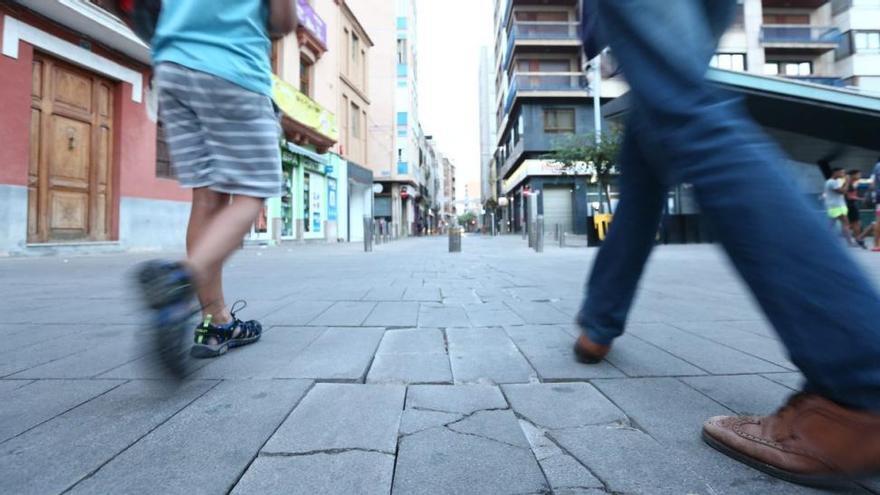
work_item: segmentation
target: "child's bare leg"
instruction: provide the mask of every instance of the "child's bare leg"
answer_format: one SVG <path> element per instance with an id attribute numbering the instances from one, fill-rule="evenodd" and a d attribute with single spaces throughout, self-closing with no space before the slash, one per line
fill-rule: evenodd
<path id="1" fill-rule="evenodd" d="M 256 219 L 263 205 L 263 199 L 244 196 L 235 196 L 232 201 L 221 206 L 206 223 L 196 228 L 199 232 L 194 237 L 188 250 L 189 255 L 188 262 L 198 281 L 198 295 L 203 307 L 203 313 L 212 315 L 218 324 L 227 323 L 231 318 L 225 306 L 222 291 L 222 265 L 240 246 L 243 238 L 247 233 Z"/>
<path id="2" fill-rule="evenodd" d="M 208 188 L 198 188 L 193 190 L 192 208 L 187 233 L 187 253 L 191 256 L 196 245 L 200 242 L 213 219 L 222 209 L 230 204 L 230 195 L 214 191 Z M 226 307 L 222 287 L 222 265 L 218 264 L 205 271 L 201 276 L 197 294 L 201 305 L 203 317 L 211 315 L 218 324 L 224 324 L 230 321 L 231 317 Z"/>

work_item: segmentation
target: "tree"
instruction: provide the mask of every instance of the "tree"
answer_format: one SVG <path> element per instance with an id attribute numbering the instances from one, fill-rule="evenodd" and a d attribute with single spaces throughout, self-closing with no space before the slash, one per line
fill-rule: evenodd
<path id="1" fill-rule="evenodd" d="M 563 174 L 585 174 L 591 176 L 599 184 L 600 192 L 600 201 L 604 200 L 607 207 L 607 211 L 611 212 L 610 191 L 610 185 L 614 177 L 619 173 L 616 164 L 622 141 L 622 133 L 618 127 L 612 127 L 597 140 L 596 134 L 569 134 L 555 142 L 553 151 L 543 157 L 560 167 Z"/>
<path id="2" fill-rule="evenodd" d="M 468 211 L 458 217 L 459 225 L 464 226 L 468 226 L 474 220 L 476 220 L 476 215 L 472 212 Z"/>

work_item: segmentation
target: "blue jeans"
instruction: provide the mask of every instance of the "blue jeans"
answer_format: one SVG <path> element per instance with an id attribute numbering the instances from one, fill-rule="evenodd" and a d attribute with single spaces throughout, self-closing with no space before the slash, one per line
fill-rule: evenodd
<path id="1" fill-rule="evenodd" d="M 683 181 L 693 185 L 698 203 L 719 240 L 787 348 L 791 359 L 807 378 L 807 390 L 853 407 L 880 412 L 880 297 L 852 259 L 776 165 L 786 158 L 749 118 L 740 102 L 713 89 L 704 79 L 709 61 L 734 12 L 736 0 L 600 0 L 600 23 L 633 91 L 620 165 L 621 197 L 610 232 L 596 259 L 577 321 L 591 340 L 606 345 L 621 335 L 646 261 L 653 246 L 668 188 Z"/>

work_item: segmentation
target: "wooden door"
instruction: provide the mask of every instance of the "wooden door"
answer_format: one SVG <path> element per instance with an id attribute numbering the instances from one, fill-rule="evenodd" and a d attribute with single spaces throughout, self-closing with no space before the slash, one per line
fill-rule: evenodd
<path id="1" fill-rule="evenodd" d="M 33 63 L 32 106 L 30 145 L 28 242 L 40 243 L 51 242 L 101 241 L 111 239 L 112 203 L 113 83 L 97 75 L 43 55 L 36 54 Z"/>

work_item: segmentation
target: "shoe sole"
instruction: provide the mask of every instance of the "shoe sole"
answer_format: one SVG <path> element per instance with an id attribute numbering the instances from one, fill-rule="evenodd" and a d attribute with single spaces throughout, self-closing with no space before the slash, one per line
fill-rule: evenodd
<path id="1" fill-rule="evenodd" d="M 231 340 L 222 344 L 211 345 L 207 344 L 194 344 L 190 350 L 190 354 L 193 358 L 200 359 L 207 359 L 219 357 L 227 353 L 230 349 L 240 347 L 254 343 L 260 339 L 261 335 L 257 335 L 257 336 L 246 339 Z"/>
<path id="2" fill-rule="evenodd" d="M 703 441 L 711 447 L 725 455 L 748 466 L 772 476 L 794 484 L 827 489 L 839 490 L 853 487 L 858 481 L 858 477 L 823 475 L 807 475 L 784 470 L 763 462 L 754 459 L 726 445 L 713 437 L 704 430 L 702 434 Z"/>
<path id="3" fill-rule="evenodd" d="M 170 378 L 180 381 L 190 372 L 187 355 L 188 335 L 188 319 L 184 319 L 172 325 L 154 325 L 150 327 L 150 337 L 152 349 L 162 367 Z M 137 281 L 142 297 L 150 311 L 155 312 L 167 303 L 167 295 L 162 295 L 151 282 L 156 271 L 155 267 L 149 265 L 137 275 Z"/>

